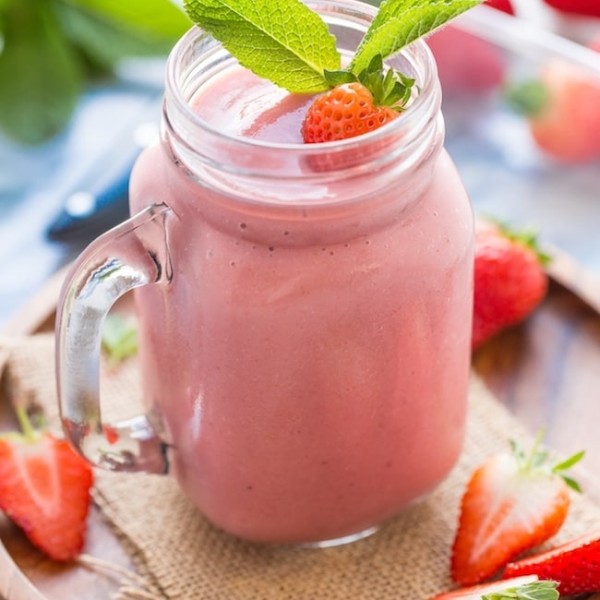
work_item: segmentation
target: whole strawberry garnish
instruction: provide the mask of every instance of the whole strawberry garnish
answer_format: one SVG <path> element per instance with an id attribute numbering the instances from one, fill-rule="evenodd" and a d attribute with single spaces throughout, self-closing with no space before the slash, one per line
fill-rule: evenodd
<path id="1" fill-rule="evenodd" d="M 576 482 L 564 475 L 564 471 L 580 460 L 584 456 L 581 452 L 553 467 L 547 465 L 547 453 L 538 449 L 539 438 L 527 456 L 515 443 L 511 452 L 493 456 L 476 470 L 468 483 L 461 503 L 459 523 L 452 549 L 451 568 L 452 579 L 462 585 L 472 585 L 484 581 L 524 550 L 537 546 L 557 532 L 565 520 L 570 504 L 569 486 L 578 489 Z"/>
<path id="2" fill-rule="evenodd" d="M 548 286 L 548 277 L 543 268 L 549 258 L 537 249 L 535 236 L 528 232 L 515 233 L 502 226 L 486 226 L 477 231 L 475 246 L 474 287 L 474 305 L 472 347 L 477 348 L 486 340 L 505 328 L 523 320 L 537 307 L 546 294 Z"/>
<path id="3" fill-rule="evenodd" d="M 372 94 L 362 84 L 355 82 L 338 86 L 318 97 L 310 107 L 303 123 L 302 134 L 305 143 L 311 143 L 338 140 L 354 137 L 375 130 L 398 116 L 397 112 L 387 107 L 374 106 Z"/>
<path id="4" fill-rule="evenodd" d="M 507 565 L 503 576 L 507 578 L 528 574 L 534 574 L 540 577 L 553 579 L 558 582 L 558 589 L 560 593 L 568 596 L 600 591 L 600 530 L 583 536 L 543 553 Z"/>
<path id="5" fill-rule="evenodd" d="M 221 43 L 245 67 L 292 93 L 301 94 L 319 94 L 302 127 L 303 140 L 310 143 L 344 139 L 357 136 L 377 128 L 394 119 L 417 90 L 413 80 L 392 69 L 383 67 L 383 61 L 414 41 L 432 32 L 463 12 L 479 4 L 484 0 L 383 0 L 377 12 L 354 53 L 342 68 L 342 54 L 336 46 L 337 41 L 324 20 L 300 0 L 184 0 L 185 9 L 192 20 Z"/>
<path id="6" fill-rule="evenodd" d="M 87 462 L 73 450 L 65 440 L 58 439 L 49 433 L 33 431 L 23 410 L 17 410 L 24 434 L 8 434 L 0 438 L 0 508 L 16 524 L 21 528 L 32 543 L 52 559 L 66 561 L 75 558 L 83 547 L 87 516 L 90 502 L 90 490 L 93 480 L 92 470 Z"/>
<path id="7" fill-rule="evenodd" d="M 384 71 L 382 56 L 376 55 L 367 68 L 356 77 L 350 72 L 339 71 L 334 73 L 325 73 L 328 80 L 334 82 L 339 79 L 345 82 L 318 96 L 310 106 L 302 126 L 302 136 L 305 143 L 325 142 L 350 138 L 375 130 L 394 119 L 404 110 L 411 96 L 414 79 L 408 78 L 392 69 Z"/>
<path id="8" fill-rule="evenodd" d="M 540 581 L 537 576 L 532 575 L 503 580 L 490 583 L 452 590 L 438 594 L 430 600 L 556 600 L 559 596 L 556 582 L 550 581 Z"/>

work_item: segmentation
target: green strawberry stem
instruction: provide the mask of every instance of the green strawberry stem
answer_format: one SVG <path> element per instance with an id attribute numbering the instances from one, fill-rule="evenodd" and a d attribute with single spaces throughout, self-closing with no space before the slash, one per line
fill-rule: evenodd
<path id="1" fill-rule="evenodd" d="M 557 464 L 549 468 L 547 465 L 549 455 L 548 451 L 540 448 L 543 437 L 543 433 L 539 431 L 534 440 L 531 450 L 526 454 L 516 441 L 511 440 L 510 444 L 521 473 L 524 475 L 529 475 L 535 473 L 549 473 L 561 477 L 569 487 L 578 492 L 581 492 L 581 488 L 578 482 L 564 473 L 582 460 L 585 454 L 583 450 L 576 453 Z"/>
<path id="2" fill-rule="evenodd" d="M 539 448 L 544 435 L 542 431 L 538 431 L 534 439 L 534 442 L 531 449 L 529 453 L 526 457 L 525 461 L 521 469 L 526 472 L 531 472 L 535 466 L 541 464 L 545 461 L 547 457 L 547 453 L 544 451 L 540 451 Z"/>
<path id="3" fill-rule="evenodd" d="M 542 112 L 549 103 L 550 97 L 548 89 L 541 81 L 535 80 L 530 80 L 510 85 L 507 87 L 504 93 L 505 100 L 510 108 L 517 113 L 529 117 L 534 117 L 542 113 Z"/>
<path id="4" fill-rule="evenodd" d="M 9 431 L 0 435 L 0 440 L 4 440 L 14 442 L 22 442 L 34 444 L 39 440 L 41 430 L 44 426 L 44 419 L 42 414 L 34 413 L 34 420 L 38 422 L 39 428 L 33 425 L 28 412 L 25 407 L 19 405 L 15 407 L 15 413 L 19 426 L 20 431 Z"/>
<path id="5" fill-rule="evenodd" d="M 382 56 L 377 54 L 372 59 L 368 66 L 357 75 L 347 70 L 325 71 L 325 78 L 331 87 L 346 83 L 358 82 L 365 86 L 372 94 L 374 105 L 389 107 L 400 112 L 404 110 L 413 93 L 415 79 L 406 76 L 393 68 L 385 69 Z"/>
<path id="6" fill-rule="evenodd" d="M 18 406 L 15 408 L 15 412 L 22 434 L 22 438 L 27 442 L 34 442 L 37 438 L 37 432 L 33 427 L 29 418 L 28 414 L 26 410 L 23 406 Z"/>
<path id="7" fill-rule="evenodd" d="M 532 228 L 526 228 L 518 230 L 507 223 L 498 219 L 492 217 L 488 217 L 489 222 L 496 226 L 503 235 L 510 240 L 518 243 L 534 252 L 542 266 L 546 266 L 552 261 L 552 257 L 541 249 L 538 240 L 538 231 Z"/>
<path id="8" fill-rule="evenodd" d="M 544 580 L 530 582 L 514 588 L 510 588 L 482 595 L 482 600 L 555 600 L 559 598 L 559 593 L 557 589 L 557 582 Z"/>

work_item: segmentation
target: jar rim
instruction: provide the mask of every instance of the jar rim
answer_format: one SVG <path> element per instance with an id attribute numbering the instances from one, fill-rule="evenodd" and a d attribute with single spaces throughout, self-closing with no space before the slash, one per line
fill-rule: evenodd
<path id="1" fill-rule="evenodd" d="M 215 50 L 223 47 L 214 38 L 197 26 L 193 26 L 175 45 L 168 58 L 166 66 L 166 91 L 169 107 L 165 106 L 163 110 L 165 118 L 168 122 L 172 110 L 187 122 L 189 126 L 219 141 L 234 145 L 239 148 L 276 150 L 286 153 L 301 153 L 305 155 L 322 152 L 324 145 L 329 153 L 346 152 L 362 144 L 377 142 L 390 136 L 396 136 L 401 132 L 420 130 L 418 124 L 427 121 L 429 115 L 439 110 L 439 93 L 432 93 L 436 86 L 439 88 L 435 61 L 429 48 L 423 40 L 419 39 L 406 46 L 393 56 L 403 56 L 412 67 L 418 69 L 422 80 L 418 80 L 419 92 L 412 100 L 408 109 L 401 114 L 402 118 L 394 119 L 383 127 L 352 138 L 313 144 L 275 142 L 240 136 L 223 131 L 206 120 L 196 113 L 182 91 L 179 81 L 182 71 L 182 62 L 186 50 L 203 39 L 213 41 Z M 356 20 L 360 19 L 367 26 L 376 13 L 375 7 L 353 0 L 311 0 L 306 4 L 314 10 L 325 7 L 350 12 Z"/>

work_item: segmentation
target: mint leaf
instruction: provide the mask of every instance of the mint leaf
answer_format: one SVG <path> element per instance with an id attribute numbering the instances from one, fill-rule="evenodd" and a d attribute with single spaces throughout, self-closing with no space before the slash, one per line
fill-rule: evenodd
<path id="1" fill-rule="evenodd" d="M 0 54 L 0 127 L 10 136 L 24 143 L 40 143 L 58 132 L 67 122 L 75 105 L 82 86 L 82 75 L 80 61 L 63 36 L 56 19 L 48 3 L 17 0 L 4 5 L 3 18 L 4 25 L 3 48 Z"/>
<path id="2" fill-rule="evenodd" d="M 463 12 L 479 4 L 483 0 L 384 0 L 378 12 L 361 42 L 349 67 L 351 71 L 357 74 L 367 67 L 373 58 L 379 54 L 385 59 L 415 40 L 431 32 Z"/>
<path id="3" fill-rule="evenodd" d="M 82 50 L 92 63 L 110 70 L 124 57 L 135 56 L 155 56 L 168 53 L 177 39 L 192 25 L 183 12 L 167 0 L 150 0 L 143 2 L 132 0 L 125 2 L 98 2 L 75 0 L 58 0 L 57 9 L 64 31 L 71 41 Z M 134 11 L 137 6 L 139 13 Z"/>
<path id="4" fill-rule="evenodd" d="M 334 39 L 322 19 L 299 0 L 185 0 L 185 8 L 192 20 L 219 41 L 245 67 L 293 93 L 307 93 L 323 91 L 330 88 L 324 76 L 324 69 L 332 71 L 340 69 L 341 61 Z"/>
<path id="5" fill-rule="evenodd" d="M 335 87 L 343 84 L 352 83 L 358 81 L 357 76 L 350 72 L 345 70 L 341 70 L 331 71 L 325 70 L 324 74 L 327 82 L 330 87 Z"/>

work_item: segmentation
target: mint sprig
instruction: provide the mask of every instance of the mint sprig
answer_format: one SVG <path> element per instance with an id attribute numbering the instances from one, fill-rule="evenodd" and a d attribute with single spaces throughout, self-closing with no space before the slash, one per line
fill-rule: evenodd
<path id="1" fill-rule="evenodd" d="M 312 93 L 324 91 L 339 84 L 359 80 L 374 60 L 384 60 L 408 44 L 438 28 L 452 18 L 482 2 L 482 0 L 384 0 L 379 11 L 367 31 L 350 65 L 341 70 L 341 57 L 335 46 L 335 41 L 322 19 L 299 0 L 185 0 L 184 7 L 191 19 L 220 42 L 244 66 L 260 76 L 293 93 Z M 393 105 L 402 106 L 401 97 L 410 98 L 411 81 L 394 73 L 388 79 L 377 77 L 378 90 L 369 88 L 371 92 L 384 98 Z"/>

